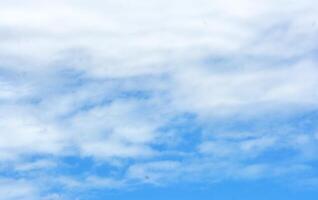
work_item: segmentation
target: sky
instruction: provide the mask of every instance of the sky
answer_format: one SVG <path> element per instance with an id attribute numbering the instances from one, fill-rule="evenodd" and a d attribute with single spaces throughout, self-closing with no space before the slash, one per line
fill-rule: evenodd
<path id="1" fill-rule="evenodd" d="M 173 200 L 177 199 L 192 200 L 236 200 L 289 199 L 315 200 L 318 195 L 318 0 L 159 0 L 27 0 L 0 0 L 0 200 Z"/>

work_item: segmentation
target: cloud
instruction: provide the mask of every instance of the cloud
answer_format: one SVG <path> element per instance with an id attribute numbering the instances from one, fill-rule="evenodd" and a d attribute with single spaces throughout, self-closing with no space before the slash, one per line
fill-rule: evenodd
<path id="1" fill-rule="evenodd" d="M 1 8 L 1 24 L 7 34 L 3 36 L 1 53 L 4 60 L 12 59 L 23 61 L 24 67 L 28 62 L 29 68 L 42 69 L 60 62 L 66 63 L 77 69 L 81 69 L 94 76 L 111 77 L 121 77 L 148 74 L 157 74 L 171 70 L 175 65 L 192 62 L 203 56 L 214 55 L 245 55 L 254 54 L 263 56 L 268 54 L 273 56 L 294 55 L 316 48 L 310 43 L 318 31 L 311 26 L 315 16 L 314 1 L 307 1 L 291 4 L 285 1 L 262 1 L 257 4 L 251 1 L 211 1 L 201 0 L 196 3 L 189 1 L 161 2 L 151 1 L 153 2 L 109 1 L 103 2 L 97 1 L 89 2 L 60 1 L 41 3 L 36 1 L 22 2 L 16 4 L 5 2 Z M 288 26 L 287 32 L 277 32 L 280 28 L 279 24 Z M 269 29 L 267 36 L 261 35 Z M 307 38 L 304 43 L 301 38 Z M 280 8 L 285 8 L 283 13 Z"/>
<path id="2" fill-rule="evenodd" d="M 1 140 L 0 144 L 1 152 L 1 159 L 15 159 L 20 156 L 24 155 L 43 154 L 53 154 L 57 155 L 62 153 L 64 146 L 64 137 L 59 130 L 52 125 L 41 121 L 35 118 L 35 116 L 25 111 L 15 107 L 7 107 L 3 109 L 2 108 L 0 116 L 1 120 L 0 124 L 1 130 Z"/>
<path id="3" fill-rule="evenodd" d="M 39 199 L 38 192 L 35 187 L 34 188 L 31 184 L 24 180 L 4 179 L 0 179 L 0 193 L 1 195 L 0 199 L 7 200 L 18 200 L 23 198 L 24 199 L 30 200 L 33 199 Z"/>
<path id="4" fill-rule="evenodd" d="M 24 162 L 16 163 L 15 166 L 15 170 L 18 171 L 30 171 L 35 170 L 48 169 L 53 168 L 57 166 L 57 163 L 51 160 L 47 159 L 41 159 L 43 160 L 38 160 L 31 162 Z"/>
<path id="5" fill-rule="evenodd" d="M 76 187 L 80 190 L 95 188 L 122 188 L 141 183 L 152 184 L 170 184 L 183 181 L 217 182 L 226 179 L 249 179 L 298 175 L 312 172 L 312 161 L 317 160 L 317 126 L 318 78 L 316 37 L 318 32 L 316 23 L 318 4 L 312 0 L 299 1 L 201 0 L 194 2 L 189 0 L 165 1 L 77 1 L 72 0 L 40 1 L 2 0 L 0 6 L 0 173 L 3 177 L 9 173 L 17 175 L 3 180 L 3 185 L 15 185 L 23 190 L 16 193 L 6 187 L 2 191 L 9 193 L 13 199 L 19 199 L 22 195 L 37 198 L 37 192 L 28 183 L 34 181 L 53 189 L 60 184 L 63 189 L 55 193 L 41 187 L 39 193 L 45 191 L 41 198 L 54 199 L 62 198 Z M 75 161 L 81 163 L 70 170 L 65 168 Z M 58 183 L 51 180 L 56 174 L 60 179 Z M 35 174 L 46 175 L 36 179 Z"/>
<path id="6" fill-rule="evenodd" d="M 314 89 L 317 87 L 317 68 L 315 63 L 302 62 L 298 63 L 294 66 L 282 67 L 274 69 L 271 67 L 263 69 L 247 69 L 222 72 L 213 72 L 214 69 L 194 67 L 190 69 L 185 69 L 176 74 L 176 86 L 173 91 L 175 106 L 183 110 L 190 112 L 194 112 L 199 115 L 226 116 L 235 114 L 240 115 L 252 115 L 267 112 L 283 112 L 287 110 L 296 109 L 300 107 L 307 108 L 305 107 L 315 108 L 318 96 Z"/>
<path id="7" fill-rule="evenodd" d="M 75 189 L 80 190 L 85 190 L 97 188 L 121 188 L 125 186 L 125 182 L 123 181 L 116 180 L 111 178 L 94 176 L 88 176 L 80 180 L 79 179 L 75 179 L 71 177 L 59 177 L 57 182 L 67 188 Z"/>

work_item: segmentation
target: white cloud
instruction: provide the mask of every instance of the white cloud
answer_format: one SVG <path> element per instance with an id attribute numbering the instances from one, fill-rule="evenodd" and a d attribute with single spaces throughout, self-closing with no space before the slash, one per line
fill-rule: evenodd
<path id="1" fill-rule="evenodd" d="M 251 162 L 268 151 L 278 151 L 282 149 L 296 150 L 302 157 L 289 165 L 298 166 L 301 159 L 315 159 L 316 145 L 310 130 L 286 130 L 272 127 L 268 122 L 254 130 L 239 130 L 224 133 L 217 121 L 231 124 L 231 120 L 264 120 L 268 117 L 282 117 L 287 125 L 288 116 L 317 109 L 318 66 L 315 56 L 316 46 L 318 6 L 316 1 L 263 0 L 259 1 L 244 0 L 154 1 L 129 1 L 117 0 L 97 1 L 70 0 L 42 1 L 1 0 L 0 8 L 0 161 L 13 161 L 13 170 L 23 175 L 46 168 L 58 168 L 60 164 L 49 160 L 27 161 L 26 156 L 44 155 L 58 160 L 67 155 L 81 159 L 85 157 L 93 158 L 94 162 L 108 162 L 112 159 L 135 161 L 130 165 L 124 162 L 118 167 L 126 173 L 120 179 L 98 177 L 93 174 L 84 180 L 75 177 L 62 181 L 66 187 L 87 187 L 91 184 L 100 187 L 121 186 L 132 180 L 154 184 L 182 179 L 185 173 L 193 173 L 194 179 L 206 174 L 212 180 L 231 178 L 250 178 L 261 177 L 267 174 L 281 174 L 284 163 L 271 170 L 271 163 Z M 24 190 L 11 196 L 16 199 L 34 194 L 25 181 L 5 180 L 3 184 L 12 181 Z M 194 136 L 189 133 L 191 123 L 177 124 L 176 118 L 185 114 L 193 115 L 197 130 Z M 61 197 L 54 194 L 46 198 L 57 199 Z M 250 159 L 249 165 L 240 161 Z M 182 147 L 182 141 L 186 141 L 187 147 Z M 298 132 L 308 132 L 307 136 Z M 290 171 L 299 171 L 297 167 Z"/>
<path id="2" fill-rule="evenodd" d="M 263 1 L 259 2 L 247 1 L 211 1 L 201 0 L 196 2 L 188 1 L 153 1 L 149 2 L 115 1 L 92 1 L 88 2 L 80 1 L 66 1 L 42 2 L 32 1 L 15 3 L 3 2 L 1 8 L 0 23 L 7 33 L 2 38 L 1 55 L 7 58 L 22 59 L 40 68 L 51 66 L 55 62 L 65 58 L 74 64 L 72 60 L 81 58 L 82 62 L 77 64 L 73 67 L 82 69 L 95 76 L 117 77 L 165 72 L 178 63 L 186 63 L 211 54 L 229 56 L 237 54 L 278 55 L 286 54 L 291 55 L 300 54 L 314 48 L 310 43 L 318 31 L 310 26 L 316 15 L 315 1 L 306 1 L 290 3 L 289 1 Z M 275 33 L 276 29 L 271 27 L 286 23 L 291 24 L 286 35 L 285 32 Z M 265 36 L 265 42 L 259 40 L 264 39 L 263 32 L 267 29 L 274 29 Z M 83 49 L 84 54 L 77 55 L 71 50 Z M 305 44 L 302 40 L 307 37 Z M 64 54 L 71 51 L 69 55 Z M 303 32 L 299 33 L 300 28 Z"/>
<path id="3" fill-rule="evenodd" d="M 36 188 L 31 185 L 32 184 L 24 180 L 6 179 L 0 179 L 0 199 L 3 200 L 18 200 L 22 199 L 31 200 L 39 199 L 38 192 Z"/>
<path id="4" fill-rule="evenodd" d="M 120 188 L 124 187 L 126 183 L 123 181 L 117 180 L 112 178 L 104 177 L 100 177 L 92 175 L 91 175 L 81 179 L 80 179 L 72 177 L 66 177 L 66 176 L 58 178 L 57 182 L 65 187 L 73 189 L 81 190 L 85 190 L 93 188 L 105 188 L 109 189 Z"/>
<path id="5" fill-rule="evenodd" d="M 317 107 L 317 101 L 318 95 L 315 89 L 318 85 L 318 69 L 315 63 L 306 62 L 300 63 L 295 66 L 290 66 L 276 69 L 270 68 L 266 69 L 246 69 L 230 72 L 210 72 L 208 68 L 202 68 L 194 67 L 189 69 L 180 70 L 176 75 L 176 82 L 175 87 L 172 91 L 174 98 L 174 105 L 179 109 L 197 113 L 199 115 L 210 115 L 219 117 L 236 114 L 245 116 L 257 114 L 264 112 L 280 111 L 310 107 Z"/>
<path id="6" fill-rule="evenodd" d="M 75 142 L 79 147 L 82 154 L 95 156 L 100 158 L 107 157 L 133 157 L 153 155 L 155 152 L 146 145 L 154 141 L 156 129 L 158 125 L 152 121 L 150 117 L 147 118 L 147 114 L 141 111 L 143 102 L 136 102 L 122 101 L 118 100 L 104 106 L 98 106 L 86 112 L 84 111 L 73 117 L 70 127 Z"/>
<path id="7" fill-rule="evenodd" d="M 259 155 L 267 150 L 272 150 L 277 148 L 278 143 L 276 138 L 272 136 L 261 136 L 261 137 L 250 139 L 238 140 L 226 141 L 228 140 L 212 141 L 207 141 L 200 144 L 199 149 L 200 153 L 209 154 L 213 156 L 220 157 L 226 157 L 229 159 L 239 159 L 243 158 L 244 159 L 254 157 Z"/>
<path id="8" fill-rule="evenodd" d="M 50 124 L 41 121 L 35 118 L 33 114 L 26 112 L 23 108 L 22 110 L 16 107 L 7 107 L 1 110 L 0 119 L 0 132 L 1 138 L 0 143 L 1 155 L 1 159 L 15 159 L 22 155 L 45 154 L 52 154 L 59 155 L 63 154 L 65 136 L 57 128 Z"/>
<path id="9" fill-rule="evenodd" d="M 15 170 L 18 171 L 28 171 L 37 170 L 41 170 L 45 169 L 46 170 L 52 168 L 57 167 L 57 163 L 51 160 L 45 159 L 40 159 L 42 160 L 38 160 L 31 162 L 19 162 L 15 164 Z"/>

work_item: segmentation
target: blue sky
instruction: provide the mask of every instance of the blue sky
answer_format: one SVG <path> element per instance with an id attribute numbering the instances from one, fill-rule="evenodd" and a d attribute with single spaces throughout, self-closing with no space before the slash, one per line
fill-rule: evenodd
<path id="1" fill-rule="evenodd" d="M 188 199 L 222 199 L 227 200 L 244 199 L 297 199 L 312 200 L 318 197 L 318 75 L 317 45 L 318 25 L 318 3 L 313 0 L 258 0 L 186 0 L 162 1 L 100 0 L 43 0 L 1 0 L 0 5 L 0 200 L 59 200 Z"/>

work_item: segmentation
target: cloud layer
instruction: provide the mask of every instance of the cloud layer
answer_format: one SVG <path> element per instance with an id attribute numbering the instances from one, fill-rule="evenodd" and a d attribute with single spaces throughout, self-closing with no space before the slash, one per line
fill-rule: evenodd
<path id="1" fill-rule="evenodd" d="M 316 176 L 315 166 L 318 140 L 317 124 L 318 80 L 317 52 L 318 16 L 317 2 L 312 0 L 296 1 L 203 0 L 195 1 L 97 1 L 67 0 L 43 1 L 2 0 L 0 4 L 0 72 L 0 194 L 10 200 L 22 199 L 71 199 L 78 196 L 72 192 L 75 187 L 80 191 L 95 189 L 135 187 L 141 184 L 176 184 L 182 181 L 212 183 L 228 179 L 251 179 L 268 178 L 284 180 L 291 179 L 304 183 L 312 183 L 312 176 Z M 191 173 L 191 177 L 183 175 Z M 48 187 L 41 187 L 45 183 Z"/>

